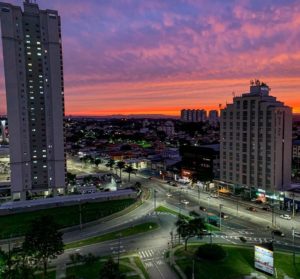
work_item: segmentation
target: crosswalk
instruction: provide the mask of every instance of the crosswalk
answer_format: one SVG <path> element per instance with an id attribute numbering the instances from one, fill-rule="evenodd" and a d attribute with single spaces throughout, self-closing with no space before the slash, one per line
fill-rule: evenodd
<path id="1" fill-rule="evenodd" d="M 272 238 L 264 237 L 257 237 L 243 236 L 247 243 L 262 243 L 271 242 L 272 240 Z M 226 240 L 227 240 L 230 242 L 235 243 L 236 240 L 239 244 L 240 241 L 241 243 L 240 236 L 236 235 L 232 235 L 216 234 L 212 234 L 212 238 L 220 238 Z M 286 245 L 286 246 L 290 245 L 288 242 L 282 241 L 275 239 L 274 242 L 275 244 L 282 245 Z"/>
<path id="2" fill-rule="evenodd" d="M 162 250 L 161 249 L 159 250 L 147 249 L 149 250 L 143 250 L 138 252 L 139 255 L 142 260 L 149 259 L 155 259 L 153 258 L 157 259 L 162 258 L 164 257 L 164 253 L 167 251 L 166 249 Z"/>

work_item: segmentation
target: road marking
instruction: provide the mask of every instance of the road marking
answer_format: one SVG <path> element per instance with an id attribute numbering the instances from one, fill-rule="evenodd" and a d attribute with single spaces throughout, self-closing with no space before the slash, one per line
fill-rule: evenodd
<path id="1" fill-rule="evenodd" d="M 157 260 L 156 263 L 158 265 L 163 265 L 165 263 L 161 260 Z"/>
<path id="2" fill-rule="evenodd" d="M 153 267 L 153 263 L 151 262 L 146 262 L 144 263 L 146 267 L 147 268 Z"/>

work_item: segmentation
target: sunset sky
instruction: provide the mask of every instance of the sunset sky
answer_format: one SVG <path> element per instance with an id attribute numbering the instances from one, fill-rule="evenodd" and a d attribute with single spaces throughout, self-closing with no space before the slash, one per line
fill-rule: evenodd
<path id="1" fill-rule="evenodd" d="M 181 108 L 196 108 L 217 109 L 220 103 L 224 106 L 232 101 L 232 91 L 237 95 L 249 91 L 249 80 L 258 78 L 266 82 L 272 89 L 271 93 L 286 104 L 293 107 L 294 111 L 300 113 L 300 0 L 282 0 L 166 0 L 53 0 L 49 1 L 38 0 L 39 7 L 58 10 L 62 19 L 66 115 L 157 114 L 179 115 Z M 1 47 L 0 66 L 0 113 L 5 112 L 4 84 L 2 51 Z M 23 4 L 21 0 L 2 1 L 18 5 Z"/>

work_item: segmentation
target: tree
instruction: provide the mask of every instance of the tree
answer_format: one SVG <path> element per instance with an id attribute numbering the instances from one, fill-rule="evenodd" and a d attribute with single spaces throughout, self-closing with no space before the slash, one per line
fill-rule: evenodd
<path id="1" fill-rule="evenodd" d="M 126 168 L 125 167 L 125 162 L 123 161 L 118 161 L 117 163 L 117 167 L 120 171 L 120 179 L 122 176 L 121 177 L 122 174 L 122 169 Z"/>
<path id="2" fill-rule="evenodd" d="M 95 157 L 94 163 L 96 167 L 98 167 L 100 163 L 101 164 L 102 163 L 101 159 L 97 157 L 96 159 Z"/>
<path id="3" fill-rule="evenodd" d="M 110 170 L 112 170 L 115 164 L 115 161 L 112 159 L 110 159 L 106 164 L 105 166 L 108 168 L 110 168 Z"/>
<path id="4" fill-rule="evenodd" d="M 185 243 L 185 250 L 187 250 L 187 243 L 190 238 L 196 236 L 201 236 L 204 234 L 205 224 L 204 219 L 201 217 L 195 211 L 191 211 L 193 212 L 190 212 L 191 219 L 186 218 L 185 216 L 179 215 L 177 220 L 175 224 L 176 225 L 178 234 L 184 239 Z"/>
<path id="5" fill-rule="evenodd" d="M 24 253 L 24 251 L 19 248 L 13 248 L 13 249 L 6 252 L 0 250 L 0 278 L 7 279 L 33 279 L 35 278 L 34 273 L 36 269 L 36 265 L 34 259 Z"/>
<path id="6" fill-rule="evenodd" d="M 125 279 L 125 275 L 122 275 L 120 272 L 118 263 L 115 263 L 112 257 L 110 257 L 105 263 L 103 267 L 100 271 L 100 275 L 99 279 Z"/>
<path id="7" fill-rule="evenodd" d="M 53 259 L 64 252 L 64 244 L 62 238 L 62 233 L 58 231 L 58 226 L 55 222 L 51 216 L 42 216 L 31 223 L 29 229 L 25 235 L 25 239 L 22 247 L 24 252 L 28 255 L 33 257 L 38 263 L 42 263 L 43 269 L 44 278 L 46 277 L 48 264 L 49 259 Z"/>
<path id="8" fill-rule="evenodd" d="M 69 172 L 67 172 L 67 180 L 68 184 L 75 184 L 76 180 L 76 175 Z"/>
<path id="9" fill-rule="evenodd" d="M 128 173 L 128 180 L 130 183 L 130 177 L 131 173 L 137 172 L 136 171 L 136 169 L 135 169 L 131 166 L 130 165 L 126 167 L 124 171 Z"/>

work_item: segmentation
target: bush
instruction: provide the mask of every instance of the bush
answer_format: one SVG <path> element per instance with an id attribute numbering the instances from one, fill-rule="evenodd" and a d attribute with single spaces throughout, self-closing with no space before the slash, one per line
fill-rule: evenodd
<path id="1" fill-rule="evenodd" d="M 204 244 L 199 247 L 195 253 L 195 255 L 197 258 L 211 261 L 218 261 L 224 259 L 226 255 L 226 253 L 222 246 L 215 244 Z"/>

